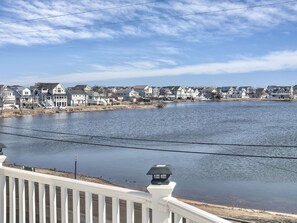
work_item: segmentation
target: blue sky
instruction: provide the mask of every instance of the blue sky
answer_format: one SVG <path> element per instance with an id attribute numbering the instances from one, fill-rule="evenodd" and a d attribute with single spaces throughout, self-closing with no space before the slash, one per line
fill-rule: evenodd
<path id="1" fill-rule="evenodd" d="M 297 1 L 261 1 L 249 0 L 245 1 L 181 0 L 130 1 L 118 0 L 103 1 L 99 0 L 86 0 L 79 1 L 71 0 L 39 1 L 35 0 L 27 1 L 1 0 L 0 5 L 0 72 L 1 84 L 17 84 L 29 86 L 37 82 L 60 82 L 67 86 L 78 84 L 103 85 L 133 85 L 137 84 L 162 85 L 215 86 L 238 85 L 266 86 L 271 84 L 286 85 L 297 85 Z"/>

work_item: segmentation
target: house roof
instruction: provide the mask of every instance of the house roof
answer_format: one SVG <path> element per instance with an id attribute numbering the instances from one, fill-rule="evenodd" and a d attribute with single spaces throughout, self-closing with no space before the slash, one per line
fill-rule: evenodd
<path id="1" fill-rule="evenodd" d="M 241 86 L 237 88 L 239 89 L 237 90 L 243 90 L 243 89 L 247 90 L 253 88 L 250 86 Z"/>
<path id="2" fill-rule="evenodd" d="M 233 88 L 230 86 L 223 86 L 225 87 L 221 87 L 221 91 L 224 92 L 226 92 L 230 90 L 230 88 Z"/>
<path id="3" fill-rule="evenodd" d="M 13 92 L 13 91 L 9 86 L 5 85 L 0 85 L 0 90 L 2 91 L 6 91 Z"/>
<path id="4" fill-rule="evenodd" d="M 180 89 L 182 87 L 178 86 L 176 86 L 172 88 L 172 91 L 176 91 Z"/>
<path id="5" fill-rule="evenodd" d="M 73 89 L 81 89 L 82 90 L 86 88 L 90 88 L 91 90 L 92 87 L 88 85 L 77 85 L 72 88 Z"/>
<path id="6" fill-rule="evenodd" d="M 26 89 L 30 89 L 29 88 L 17 85 L 12 85 L 14 86 L 9 86 L 9 88 L 19 93 Z"/>
<path id="7" fill-rule="evenodd" d="M 129 93 L 133 90 L 131 89 L 120 89 L 122 90 L 118 90 L 117 93 Z"/>
<path id="8" fill-rule="evenodd" d="M 58 83 L 37 83 L 36 85 L 38 89 L 47 89 L 52 90 L 58 85 L 60 84 Z"/>
<path id="9" fill-rule="evenodd" d="M 132 88 L 136 89 L 143 89 L 147 87 L 147 85 L 137 85 Z"/>
<path id="10" fill-rule="evenodd" d="M 99 93 L 94 91 L 88 91 L 86 92 L 88 96 L 99 96 Z"/>
<path id="11" fill-rule="evenodd" d="M 85 94 L 87 93 L 82 90 L 72 89 L 68 89 L 66 92 L 69 94 L 73 94 L 71 95 L 75 94 L 79 95 L 77 94 L 85 95 L 87 95 Z"/>

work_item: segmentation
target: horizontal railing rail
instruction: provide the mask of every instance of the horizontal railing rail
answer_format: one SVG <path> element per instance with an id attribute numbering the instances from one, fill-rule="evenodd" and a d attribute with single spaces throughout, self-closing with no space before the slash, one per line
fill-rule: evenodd
<path id="1" fill-rule="evenodd" d="M 182 223 L 184 218 L 187 222 L 212 223 L 226 223 L 230 222 L 214 215 L 209 213 L 190 205 L 178 200 L 178 199 L 172 197 L 168 198 L 165 198 L 163 201 L 163 205 L 167 205 L 169 210 L 174 214 L 174 223 Z"/>
<path id="2" fill-rule="evenodd" d="M 175 186 L 175 182 L 171 182 L 167 185 L 149 185 L 148 188 L 149 193 L 130 189 L 67 178 L 4 166 L 2 165 L 6 158 L 4 155 L 0 155 L 0 223 L 24 223 L 28 222 L 33 223 L 47 223 L 45 222 L 55 223 L 59 222 L 64 223 L 91 223 L 95 222 L 102 223 L 186 223 L 227 223 L 227 221 L 173 198 L 171 194 Z"/>
<path id="3" fill-rule="evenodd" d="M 114 186 L 110 185 L 106 185 L 95 183 L 78 180 L 62 177 L 51 175 L 34 172 L 13 168 L 1 166 L 0 170 L 0 175 L 7 176 L 15 178 L 48 185 L 61 187 L 69 189 L 99 194 L 104 194 L 111 197 L 117 197 L 120 199 L 128 200 L 132 200 L 139 203 L 149 203 L 150 199 L 150 194 L 140 191 L 133 190 Z"/>

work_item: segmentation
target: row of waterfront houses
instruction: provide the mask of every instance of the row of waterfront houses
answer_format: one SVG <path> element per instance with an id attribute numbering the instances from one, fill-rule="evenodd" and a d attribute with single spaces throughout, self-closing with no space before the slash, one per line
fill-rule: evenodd
<path id="1" fill-rule="evenodd" d="M 73 87 L 66 88 L 60 83 L 36 83 L 34 86 L 26 87 L 15 85 L 10 86 L 6 85 L 0 85 L 0 105 L 2 109 L 43 107 L 46 108 L 63 108 L 69 106 L 80 106 L 119 103 L 124 101 L 137 102 L 137 101 L 148 102 L 152 100 L 183 100 L 187 99 L 194 100 L 226 99 L 231 98 L 240 98 L 245 99 L 249 98 L 272 99 L 280 100 L 285 99 L 297 99 L 297 85 L 293 86 L 269 86 L 266 88 L 257 88 L 249 86 L 243 86 L 239 87 L 235 86 L 219 87 L 190 87 L 174 86 L 154 87 L 146 85 L 139 85 L 131 87 L 109 87 L 81 85 L 77 85 Z"/>

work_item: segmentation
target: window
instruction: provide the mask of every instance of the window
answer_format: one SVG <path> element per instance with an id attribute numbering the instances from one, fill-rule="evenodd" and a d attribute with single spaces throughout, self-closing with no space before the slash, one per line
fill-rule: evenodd
<path id="1" fill-rule="evenodd" d="M 153 178 L 156 179 L 160 179 L 160 175 L 158 174 L 154 174 Z"/>

